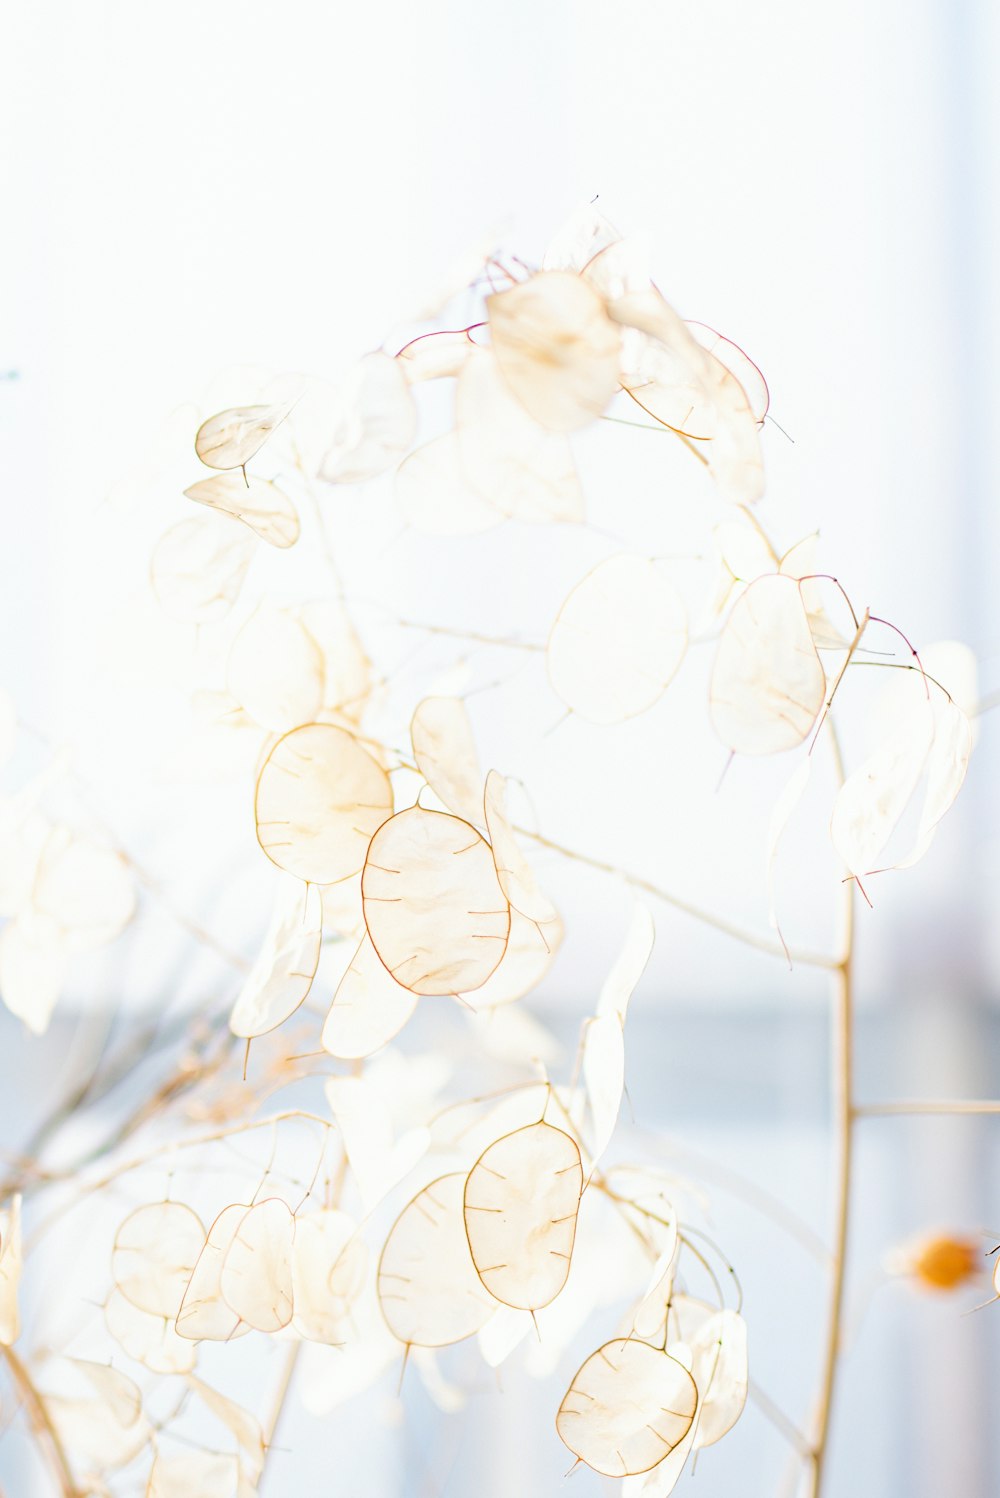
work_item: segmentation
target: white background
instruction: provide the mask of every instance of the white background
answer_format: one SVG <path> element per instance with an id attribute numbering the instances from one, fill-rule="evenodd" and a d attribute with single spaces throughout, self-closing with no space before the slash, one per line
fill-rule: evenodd
<path id="1" fill-rule="evenodd" d="M 997 13 L 985 4 L 639 3 L 466 3 L 73 5 L 5 6 L 0 108 L 3 163 L 0 310 L 0 390 L 4 535 L 0 625 L 5 679 L 27 718 L 58 740 L 92 740 L 120 665 L 96 657 L 107 638 L 104 597 L 132 556 L 107 516 L 142 513 L 142 489 L 122 495 L 172 411 L 199 397 L 220 370 L 241 364 L 334 375 L 393 332 L 468 253 L 499 240 L 532 261 L 567 214 L 594 196 L 620 228 L 650 234 L 658 283 L 680 310 L 737 338 L 767 373 L 778 430 L 766 430 L 770 515 L 788 542 L 820 524 L 824 558 L 857 600 L 927 640 L 960 635 L 978 651 L 987 688 L 995 683 L 1000 627 L 993 573 L 998 551 L 994 422 L 999 383 L 996 194 L 1000 132 L 989 90 L 997 60 Z M 922 867 L 885 890 L 861 940 L 863 1004 L 895 1014 L 903 1091 L 997 1090 L 983 1066 L 982 1015 L 997 991 L 1000 844 L 991 729 L 986 723 L 964 806 Z M 563 837 L 711 899 L 723 894 L 746 919 L 765 915 L 759 885 L 746 890 L 776 779 L 728 781 L 704 847 L 679 812 L 684 853 L 665 847 L 641 801 L 622 815 L 609 790 L 610 750 L 583 734 L 532 762 Z M 978 1393 L 987 1375 L 955 1313 L 923 1323 L 910 1366 L 945 1368 L 921 1390 L 933 1419 L 904 1414 L 878 1439 L 839 1427 L 841 1498 L 877 1469 L 868 1492 L 925 1494 L 990 1492 Z M 679 1013 L 694 998 L 721 1012 L 745 995 L 783 1007 L 798 1001 L 777 975 L 671 920 L 656 976 Z M 969 1227 L 989 1216 L 981 1133 L 949 1135 L 932 1161 Z M 568 961 L 553 1000 L 579 1010 L 578 979 L 615 944 L 613 931 Z M 890 1339 L 851 1378 L 873 1391 L 900 1383 L 901 1353 Z M 534 598 L 506 583 L 484 587 L 497 629 Z M 921 1226 L 936 1198 L 900 1206 L 892 1225 Z M 387 579 L 405 592 L 412 551 L 391 551 Z M 126 781 L 135 828 L 149 814 L 139 774 Z M 671 760 L 671 775 L 716 778 L 693 754 Z M 458 613 L 484 589 L 465 572 L 455 586 Z M 582 885 L 569 891 L 585 922 L 602 897 Z M 903 1170 L 900 1133 L 882 1164 L 887 1181 Z M 575 553 L 568 582 L 602 552 Z M 656 1016 L 660 990 L 645 993 L 647 1019 Z M 600 516 L 613 515 L 614 497 L 606 481 Z M 707 1460 L 698 1482 L 717 1492 Z M 762 1492 L 747 1469 L 740 1492 Z M 803 979 L 803 1003 L 823 995 Z"/>

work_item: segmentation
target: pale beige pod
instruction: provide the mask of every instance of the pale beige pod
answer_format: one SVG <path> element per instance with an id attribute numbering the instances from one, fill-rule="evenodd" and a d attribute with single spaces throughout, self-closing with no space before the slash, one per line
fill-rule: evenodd
<path id="1" fill-rule="evenodd" d="M 386 1044 L 404 1027 L 416 1008 L 418 995 L 396 982 L 374 950 L 370 937 L 366 934 L 338 986 L 321 1034 L 321 1044 L 326 1051 L 338 1058 L 355 1060 L 369 1056 Z"/>
<path id="2" fill-rule="evenodd" d="M 717 736 L 734 753 L 758 755 L 778 753 L 795 747 L 806 739 L 823 706 L 827 680 L 812 637 L 798 582 L 790 577 L 769 574 L 752 582 L 734 605 L 720 636 L 710 683 L 710 718 Z"/>
<path id="3" fill-rule="evenodd" d="M 275 744 L 263 766 L 257 784 L 255 803 L 257 835 L 262 849 L 277 866 L 311 883 L 328 884 L 345 879 L 362 869 L 371 837 L 392 812 L 392 787 L 387 773 L 348 731 L 327 723 L 308 723 L 290 731 Z"/>
<path id="4" fill-rule="evenodd" d="M 247 1039 L 265 1034 L 283 1024 L 307 998 L 319 963 L 322 939 L 322 903 L 318 889 L 314 885 L 294 883 L 289 879 L 287 887 L 280 891 L 270 926 L 261 950 L 234 1005 L 229 1022 L 232 1034 Z"/>
<path id="5" fill-rule="evenodd" d="M 470 1250 L 480 1280 L 497 1300 L 516 1309 L 537 1310 L 553 1301 L 567 1281 L 572 1256 L 583 1178 L 580 1150 L 570 1135 L 541 1121 L 499 1138 L 482 1153 L 466 1180 L 463 1209 Z"/>
<path id="6" fill-rule="evenodd" d="M 441 1177 L 419 1192 L 400 1213 L 387 1238 L 378 1266 L 377 1289 L 383 1315 L 391 1332 L 403 1343 L 429 1347 L 449 1345 L 476 1333 L 495 1313 L 498 1305 L 483 1286 L 473 1263 L 463 1221 L 464 1174 L 460 1172 Z"/>
<path id="7" fill-rule="evenodd" d="M 583 427 L 602 413 L 618 387 L 621 335 L 608 316 L 603 298 L 586 281 L 567 271 L 543 271 L 524 282 L 487 299 L 487 308 L 494 353 L 508 386 L 520 403 L 541 425 L 560 433 Z"/>
<path id="8" fill-rule="evenodd" d="M 569 709 L 596 724 L 614 724 L 644 712 L 658 700 L 677 671 L 685 655 L 688 640 L 686 611 L 680 596 L 661 565 L 647 558 L 622 554 L 605 559 L 587 574 L 565 598 L 552 628 L 547 647 L 547 664 L 551 686 Z"/>
<path id="9" fill-rule="evenodd" d="M 411 807 L 386 821 L 372 838 L 362 876 L 362 897 L 366 926 L 376 953 L 397 982 L 421 995 L 446 995 L 474 989 L 484 984 L 499 964 L 506 949 L 510 927 L 510 908 L 497 879 L 491 848 L 471 824 L 449 814 Z"/>
<path id="10" fill-rule="evenodd" d="M 194 1342 L 178 1337 L 173 1320 L 148 1313 L 134 1306 L 117 1288 L 111 1294 L 105 1306 L 105 1320 L 109 1333 L 128 1355 L 154 1372 L 175 1374 L 189 1372 L 194 1368 L 198 1356 Z"/>
<path id="11" fill-rule="evenodd" d="M 429 786 L 449 810 L 473 823 L 483 821 L 483 780 L 470 721 L 464 704 L 459 697 L 425 697 L 418 705 L 411 720 L 410 735 L 416 764 Z"/>
<path id="12" fill-rule="evenodd" d="M 228 1341 L 251 1330 L 229 1306 L 222 1296 L 221 1279 L 226 1257 L 242 1221 L 249 1209 L 247 1204 L 234 1203 L 225 1207 L 213 1221 L 191 1275 L 176 1317 L 176 1329 L 179 1336 L 192 1340 Z"/>
<path id="13" fill-rule="evenodd" d="M 170 1319 L 176 1316 L 205 1240 L 205 1228 L 193 1209 L 179 1202 L 162 1201 L 139 1207 L 125 1218 L 117 1231 L 112 1252 L 112 1274 L 117 1288 L 132 1305 L 151 1315 Z"/>
<path id="14" fill-rule="evenodd" d="M 606 1343 L 586 1359 L 574 1377 L 557 1413 L 556 1426 L 560 1438 L 579 1459 L 599 1473 L 616 1478 L 647 1472 L 662 1462 L 688 1434 L 697 1411 L 698 1393 L 695 1381 L 684 1365 L 660 1349 L 636 1338 L 617 1338 Z"/>
<path id="15" fill-rule="evenodd" d="M 251 561 L 259 545 L 259 539 L 249 529 L 233 526 L 219 513 L 200 513 L 174 524 L 159 539 L 152 554 L 150 576 L 153 591 L 164 610 L 175 619 L 192 624 L 215 623 L 230 611 L 241 589 Z"/>
<path id="16" fill-rule="evenodd" d="M 198 482 L 183 491 L 186 498 L 230 516 L 248 526 L 261 540 L 280 549 L 291 547 L 299 540 L 300 526 L 298 514 L 290 498 L 272 482 L 255 477 L 245 477 L 241 472 L 223 472 Z"/>
<path id="17" fill-rule="evenodd" d="M 278 405 L 257 405 L 227 409 L 207 419 L 199 428 L 195 438 L 195 447 L 198 457 L 206 466 L 219 470 L 240 469 L 255 455 L 290 412 L 291 404 Z"/>
<path id="18" fill-rule="evenodd" d="M 292 1319 L 294 1296 L 292 1270 L 292 1259 L 295 1219 L 286 1203 L 279 1198 L 268 1198 L 253 1205 L 244 1215 L 238 1225 L 222 1265 L 220 1288 L 225 1303 L 245 1323 L 262 1332 L 273 1333 L 287 1326 Z"/>

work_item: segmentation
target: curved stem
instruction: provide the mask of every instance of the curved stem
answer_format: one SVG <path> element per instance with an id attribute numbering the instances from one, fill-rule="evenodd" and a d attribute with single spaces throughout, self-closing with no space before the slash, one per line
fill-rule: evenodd
<path id="1" fill-rule="evenodd" d="M 645 879 L 617 866 L 571 849 L 527 828 L 518 825 L 514 831 L 540 846 L 593 869 L 621 878 L 634 889 L 640 890 L 695 920 L 745 945 L 786 961 L 790 957 L 793 962 L 839 973 L 843 964 L 838 958 L 806 950 L 786 950 L 781 944 L 740 926 L 688 902 Z"/>
<path id="2" fill-rule="evenodd" d="M 11 1346 L 1 1346 L 0 1350 L 23 1401 L 32 1427 L 41 1442 L 47 1449 L 52 1469 L 63 1498 L 80 1498 L 80 1491 L 76 1483 L 64 1448 L 40 1393 L 36 1388 L 25 1366 Z"/>

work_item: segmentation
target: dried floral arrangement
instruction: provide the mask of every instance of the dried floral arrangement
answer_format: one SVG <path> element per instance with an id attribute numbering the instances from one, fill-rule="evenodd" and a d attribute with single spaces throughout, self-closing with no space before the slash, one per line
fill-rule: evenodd
<path id="1" fill-rule="evenodd" d="M 829 973 L 836 1013 L 834 1228 L 823 1356 L 809 1429 L 755 1392 L 796 1459 L 801 1492 L 822 1492 L 841 1335 L 853 1133 L 859 1111 L 851 1076 L 853 913 L 874 872 L 920 859 L 961 786 L 971 750 L 969 661 L 953 646 L 939 666 L 819 568 L 816 535 L 771 538 L 754 511 L 765 485 L 760 438 L 770 395 L 761 371 L 733 341 L 676 313 L 654 285 L 642 253 L 591 207 L 556 236 L 539 268 L 495 257 L 457 300 L 476 311 L 364 357 L 347 387 L 300 379 L 248 381 L 243 404 L 185 419 L 187 478 L 173 491 L 177 517 L 153 548 L 150 584 L 161 609 L 191 641 L 196 719 L 224 741 L 273 890 L 273 917 L 252 964 L 232 953 L 235 984 L 215 1011 L 150 1025 L 103 1049 L 85 1085 L 43 1121 L 26 1155 L 7 1168 L 0 1238 L 0 1344 L 19 1414 L 12 1430 L 36 1445 L 54 1493 L 243 1498 L 264 1489 L 281 1414 L 301 1386 L 320 1412 L 366 1391 L 392 1367 L 422 1381 L 445 1410 L 458 1407 L 470 1362 L 444 1366 L 441 1350 L 454 1347 L 496 1369 L 519 1348 L 542 1378 L 557 1441 L 627 1498 L 665 1498 L 696 1453 L 728 1435 L 749 1397 L 748 1347 L 734 1245 L 719 1246 L 700 1226 L 696 1192 L 666 1161 L 609 1154 L 624 1093 L 627 1007 L 653 949 L 656 908 L 665 905 L 778 959 Z M 406 526 L 451 545 L 514 523 L 527 549 L 587 520 L 577 439 L 604 421 L 657 430 L 715 495 L 708 554 L 679 558 L 616 545 L 562 599 L 544 645 L 522 639 L 512 579 L 508 634 L 489 643 L 546 672 L 551 709 L 611 731 L 657 705 L 696 643 L 711 651 L 707 711 L 723 757 L 788 755 L 791 773 L 771 815 L 766 860 L 772 930 L 756 932 L 545 834 L 522 787 L 477 742 L 461 665 L 433 692 L 414 691 L 412 673 L 383 666 L 363 639 L 327 505 L 331 493 L 369 504 L 364 486 L 388 474 Z M 157 884 L 125 849 L 46 813 L 47 773 L 8 795 L 2 819 L 0 993 L 33 1032 L 45 1030 L 74 955 L 115 941 Z M 564 923 L 537 871 L 541 858 L 574 861 L 632 890 L 635 909 L 617 962 L 579 999 L 579 1049 L 569 1068 L 551 1070 L 544 1032 L 524 1007 L 560 952 Z M 771 871 L 817 760 L 825 758 L 841 938 L 830 952 L 796 951 L 781 934 Z M 103 1278 L 61 1342 L 39 1310 L 22 1336 L 19 1312 L 49 1243 L 71 1244 L 82 1207 L 101 1206 Z M 888 730 L 870 757 L 845 764 L 836 723 L 859 663 L 886 665 Z M 450 1005 L 471 1031 L 485 1067 L 404 1049 L 403 1030 L 427 1006 Z M 975 1274 L 977 1246 L 947 1239 L 912 1245 L 896 1265 L 929 1285 L 952 1286 Z M 67 1152 L 65 1125 L 110 1097 L 144 1064 L 143 1095 Z M 269 1344 L 265 1387 L 243 1397 L 244 1337 Z M 398 624 L 459 647 L 446 623 Z M 901 641 L 901 655 L 865 654 L 874 633 Z M 564 1363 L 583 1337 L 590 1350 L 570 1378 Z M 319 1105 L 301 1104 L 302 1082 L 321 1088 Z M 444 429 L 417 442 L 432 412 Z"/>

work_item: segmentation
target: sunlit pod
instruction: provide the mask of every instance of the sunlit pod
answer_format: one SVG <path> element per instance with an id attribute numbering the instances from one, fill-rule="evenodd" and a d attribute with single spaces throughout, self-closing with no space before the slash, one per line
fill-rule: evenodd
<path id="1" fill-rule="evenodd" d="M 421 532 L 442 536 L 463 536 L 480 534 L 500 524 L 508 516 L 473 485 L 464 465 L 462 446 L 458 434 L 452 430 L 415 449 L 400 466 L 395 475 L 395 493 L 400 510 L 406 522 Z"/>
<path id="2" fill-rule="evenodd" d="M 456 816 L 412 807 L 387 820 L 372 839 L 362 876 L 362 894 L 366 926 L 376 952 L 396 981 L 418 994 L 452 994 L 480 987 L 499 964 L 506 948 L 510 926 L 510 908 L 497 879 L 491 849 L 474 827 Z"/>
<path id="3" fill-rule="evenodd" d="M 145 1498 L 243 1498 L 239 1491 L 240 1477 L 239 1461 L 235 1456 L 196 1451 L 171 1455 L 157 1454 L 151 1470 Z"/>
<path id="4" fill-rule="evenodd" d="M 233 1400 L 222 1394 L 192 1374 L 187 1377 L 188 1387 L 197 1394 L 206 1407 L 235 1438 L 240 1447 L 242 1475 L 250 1480 L 249 1485 L 240 1489 L 239 1498 L 250 1497 L 254 1491 L 254 1482 L 263 1467 L 265 1454 L 265 1444 L 260 1423 L 255 1416 Z"/>
<path id="5" fill-rule="evenodd" d="M 199 458 L 206 466 L 220 470 L 240 469 L 255 455 L 290 412 L 291 404 L 256 405 L 225 410 L 206 420 L 199 428 L 195 438 L 195 449 Z"/>
<path id="6" fill-rule="evenodd" d="M 758 425 L 742 386 L 725 365 L 698 342 L 680 317 L 656 290 L 628 292 L 608 304 L 611 317 L 640 336 L 624 339 L 625 366 L 620 379 L 624 388 L 654 419 L 698 443 L 698 448 L 725 498 L 744 504 L 754 502 L 763 493 L 764 479 Z"/>
<path id="7" fill-rule="evenodd" d="M 602 413 L 618 386 L 621 334 L 608 317 L 602 298 L 582 278 L 565 271 L 544 271 L 524 282 L 488 298 L 487 307 L 492 342 L 498 364 L 511 391 L 536 421 L 553 431 L 568 432 L 585 425 Z"/>
<path id="8" fill-rule="evenodd" d="M 227 1255 L 243 1219 L 249 1209 L 247 1204 L 233 1204 L 224 1208 L 213 1222 L 192 1273 L 176 1316 L 176 1329 L 179 1336 L 194 1340 L 228 1341 L 251 1330 L 224 1300 L 221 1287 L 222 1275 Z"/>
<path id="9" fill-rule="evenodd" d="M 377 1289 L 383 1315 L 394 1336 L 404 1343 L 432 1347 L 455 1343 L 477 1332 L 497 1310 L 497 1301 L 485 1290 L 472 1260 L 463 1217 L 464 1173 L 454 1173 L 437 1179 L 414 1197 L 397 1219 L 385 1243 L 378 1268 Z"/>
<path id="10" fill-rule="evenodd" d="M 695 340 L 730 371 L 743 390 L 752 413 L 758 424 L 763 422 L 768 410 L 770 400 L 768 386 L 760 369 L 739 345 L 705 324 L 697 321 L 687 320 L 685 324 Z"/>
<path id="11" fill-rule="evenodd" d="M 549 1304 L 565 1285 L 572 1257 L 583 1178 L 580 1151 L 575 1141 L 561 1130 L 540 1121 L 498 1139 L 483 1152 L 469 1173 L 464 1192 L 464 1218 L 472 1257 L 481 1281 L 496 1299 L 516 1309 L 535 1310 Z"/>
<path id="12" fill-rule="evenodd" d="M 288 1325 L 292 1318 L 293 1298 L 292 1271 L 292 1248 L 296 1222 L 286 1203 L 278 1198 L 270 1198 L 257 1203 L 246 1212 L 238 1225 L 224 1260 L 220 1281 L 223 1298 L 240 1320 L 260 1331 L 275 1332 Z"/>
<path id="13" fill-rule="evenodd" d="M 412 444 L 416 431 L 416 410 L 403 363 L 380 352 L 373 352 L 360 361 L 344 393 L 344 402 L 338 424 L 320 467 L 320 476 L 329 481 L 343 484 L 361 482 L 375 477 L 400 461 Z"/>
<path id="14" fill-rule="evenodd" d="M 418 768 L 430 787 L 450 811 L 470 822 L 483 823 L 483 779 L 468 713 L 461 699 L 448 697 L 426 697 L 418 705 L 411 720 L 410 733 L 414 756 Z"/>
<path id="15" fill-rule="evenodd" d="M 303 1214 L 296 1218 L 292 1257 L 292 1271 L 295 1329 L 302 1337 L 322 1343 L 337 1344 L 347 1340 L 349 1329 L 345 1321 L 362 1288 L 368 1261 L 367 1247 L 358 1235 L 358 1223 L 350 1216 L 337 1208 Z"/>
<path id="16" fill-rule="evenodd" d="M 110 1334 L 128 1356 L 143 1364 L 152 1372 L 167 1374 L 185 1373 L 194 1368 L 197 1358 L 195 1342 L 181 1338 L 176 1332 L 174 1320 L 140 1310 L 117 1289 L 111 1293 L 105 1306 L 105 1321 Z"/>
<path id="17" fill-rule="evenodd" d="M 285 549 L 295 544 L 300 534 L 299 517 L 293 502 L 275 483 L 255 477 L 246 477 L 241 473 L 226 472 L 200 481 L 184 490 L 185 497 L 231 516 L 249 527 L 261 540 L 277 548 Z"/>
<path id="18" fill-rule="evenodd" d="M 660 697 L 682 662 L 687 647 L 687 622 L 683 602 L 659 564 L 646 558 L 622 555 L 606 559 L 583 578 L 564 601 L 551 631 L 547 649 L 548 672 L 554 691 L 572 711 L 597 724 L 617 723 L 645 711 Z"/>
<path id="19" fill-rule="evenodd" d="M 82 1397 L 67 1397 L 60 1394 L 45 1393 L 44 1406 L 55 1435 L 62 1445 L 83 1461 L 102 1470 L 113 1470 L 132 1461 L 149 1440 L 150 1426 L 142 1411 L 142 1395 L 137 1385 L 122 1373 L 104 1364 L 73 1358 L 68 1361 L 92 1392 Z"/>
<path id="20" fill-rule="evenodd" d="M 282 886 L 263 946 L 235 1003 L 230 1018 L 230 1029 L 237 1037 L 250 1038 L 264 1034 L 280 1026 L 308 997 L 318 966 L 322 940 L 322 902 L 317 887 L 290 880 Z"/>
<path id="21" fill-rule="evenodd" d="M 492 848 L 497 877 L 504 894 L 512 908 L 532 921 L 545 925 L 557 919 L 556 911 L 540 887 L 534 870 L 517 842 L 515 833 L 506 811 L 507 780 L 493 769 L 486 778 L 484 800 L 486 825 Z"/>
<path id="22" fill-rule="evenodd" d="M 307 881 L 324 884 L 343 880 L 362 869 L 371 837 L 392 812 L 392 787 L 387 773 L 355 738 L 343 728 L 315 722 L 298 727 L 282 737 L 268 755 L 257 782 L 255 809 L 258 841 L 269 858 L 281 868 Z"/>
<path id="23" fill-rule="evenodd" d="M 409 383 L 415 383 L 440 378 L 457 376 L 470 356 L 475 352 L 476 346 L 469 330 L 462 329 L 454 331 L 447 330 L 423 335 L 413 340 L 396 354 Z"/>
<path id="24" fill-rule="evenodd" d="M 205 1240 L 205 1230 L 199 1216 L 180 1202 L 163 1201 L 139 1207 L 126 1218 L 117 1231 L 112 1254 L 112 1273 L 117 1287 L 130 1303 L 149 1314 L 166 1318 L 175 1318 Z"/>
<path id="25" fill-rule="evenodd" d="M 713 728 L 723 743 L 735 753 L 751 755 L 773 754 L 796 747 L 806 739 L 824 703 L 826 677 L 814 644 L 797 582 L 793 579 L 772 574 L 755 580 L 734 604 L 720 637 L 710 683 L 710 715 Z"/>
<path id="26" fill-rule="evenodd" d="M 691 1371 L 699 1391 L 699 1405 L 693 1444 L 695 1450 L 717 1443 L 735 1424 L 745 1408 L 748 1391 L 747 1327 L 743 1317 L 732 1309 L 721 1309 L 708 1316 L 688 1342 L 691 1358 Z"/>
<path id="27" fill-rule="evenodd" d="M 528 919 L 512 908 L 510 931 L 507 946 L 501 962 L 484 984 L 473 992 L 462 995 L 463 1001 L 473 1009 L 481 1011 L 516 1001 L 531 992 L 548 972 L 562 942 L 564 933 L 563 923 L 558 916 L 544 924 Z"/>
<path id="28" fill-rule="evenodd" d="M 324 662 L 319 646 L 301 621 L 290 611 L 265 602 L 259 605 L 237 633 L 230 648 L 226 671 L 226 685 L 229 692 L 255 721 L 272 732 L 283 733 L 314 720 L 324 705 Z"/>
<path id="29" fill-rule="evenodd" d="M 682 1364 L 662 1350 L 637 1339 L 620 1338 L 607 1342 L 587 1359 L 576 1373 L 559 1409 L 555 1423 L 561 1439 L 579 1459 L 598 1472 L 613 1478 L 642 1473 L 656 1466 L 685 1438 L 693 1423 L 699 1395 L 694 1379 Z"/>
<path id="30" fill-rule="evenodd" d="M 374 949 L 370 937 L 366 934 L 338 986 L 322 1032 L 321 1044 L 331 1055 L 345 1059 L 359 1059 L 372 1054 L 399 1033 L 412 1015 L 418 1001 L 417 994 L 395 980 Z"/>
<path id="31" fill-rule="evenodd" d="M 178 522 L 163 534 L 154 549 L 151 562 L 151 582 L 154 593 L 166 612 L 182 622 L 199 625 L 217 622 L 228 614 L 240 592 L 250 563 L 260 543 L 258 537 L 249 528 L 231 525 L 225 517 L 217 514 L 199 514 Z"/>
<path id="32" fill-rule="evenodd" d="M 456 430 L 460 471 L 482 500 L 502 515 L 527 523 L 578 523 L 585 517 L 584 496 L 572 451 L 566 436 L 539 424 L 513 396 L 492 353 L 486 349 L 467 362 L 459 377 L 456 392 Z"/>

